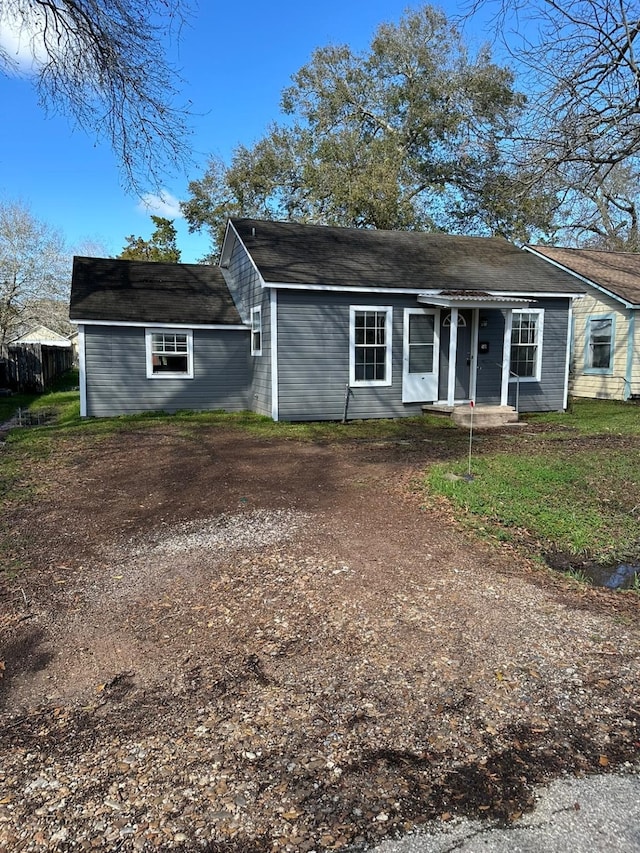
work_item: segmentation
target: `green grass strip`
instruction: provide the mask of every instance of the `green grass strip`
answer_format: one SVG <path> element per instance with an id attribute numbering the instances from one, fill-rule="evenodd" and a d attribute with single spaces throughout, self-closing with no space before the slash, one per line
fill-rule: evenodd
<path id="1" fill-rule="evenodd" d="M 545 452 L 523 454 L 505 453 L 477 457 L 473 461 L 474 480 L 464 480 L 465 465 L 436 465 L 428 472 L 427 481 L 430 490 L 449 499 L 475 527 L 483 527 L 503 539 L 527 537 L 538 541 L 542 548 L 554 548 L 577 555 L 587 555 L 601 562 L 640 555 L 640 487 L 640 453 L 604 450 L 555 455 Z"/>

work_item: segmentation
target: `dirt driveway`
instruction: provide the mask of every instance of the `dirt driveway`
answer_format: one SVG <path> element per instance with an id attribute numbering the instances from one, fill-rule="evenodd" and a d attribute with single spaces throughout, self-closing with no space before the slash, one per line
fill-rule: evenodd
<path id="1" fill-rule="evenodd" d="M 581 589 L 552 576 L 507 547 L 480 543 L 455 525 L 444 508 L 425 503 L 415 480 L 430 461 L 447 454 L 447 444 L 431 440 L 353 442 L 333 445 L 252 438 L 240 432 L 166 424 L 99 439 L 75 438 L 24 474 L 36 491 L 29 504 L 7 514 L 5 551 L 23 567 L 0 591 L 0 659 L 6 662 L 0 689 L 0 844 L 11 850 L 151 850 L 268 851 L 357 850 L 430 819 L 466 815 L 511 821 L 533 805 L 533 786 L 565 772 L 604 772 L 639 760 L 638 698 L 640 637 L 637 598 Z"/>

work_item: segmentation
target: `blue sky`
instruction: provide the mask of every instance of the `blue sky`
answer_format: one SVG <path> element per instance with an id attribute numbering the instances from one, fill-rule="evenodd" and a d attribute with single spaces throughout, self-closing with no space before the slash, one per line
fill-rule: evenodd
<path id="1" fill-rule="evenodd" d="M 171 46 L 171 56 L 184 78 L 182 97 L 193 102 L 193 165 L 189 172 L 167 183 L 166 192 L 175 199 L 186 198 L 188 181 L 202 175 L 209 154 L 217 154 L 226 160 L 239 142 L 249 146 L 263 135 L 270 122 L 278 118 L 280 94 L 317 46 L 347 43 L 357 50 L 365 48 L 379 23 L 398 20 L 406 9 L 420 7 L 402 0 L 325 0 L 321 3 L 302 3 L 298 0 L 274 0 L 269 4 L 247 0 L 241 4 L 200 1 L 183 33 L 179 46 Z M 123 193 L 117 164 L 107 144 L 74 129 L 64 117 L 44 114 L 28 79 L 0 77 L 0 101 L 3 119 L 0 135 L 0 199 L 25 201 L 36 217 L 60 229 L 71 246 L 98 240 L 112 255 L 120 252 L 129 234 L 149 237 L 152 229 L 149 212 L 144 210 L 137 198 Z M 176 219 L 183 262 L 194 262 L 207 251 L 207 236 L 188 235 L 185 222 Z M 440 5 L 450 16 L 460 14 L 461 7 L 451 1 Z M 485 40 L 484 32 L 466 33 L 471 45 Z M 150 211 L 170 216 L 170 211 Z"/>

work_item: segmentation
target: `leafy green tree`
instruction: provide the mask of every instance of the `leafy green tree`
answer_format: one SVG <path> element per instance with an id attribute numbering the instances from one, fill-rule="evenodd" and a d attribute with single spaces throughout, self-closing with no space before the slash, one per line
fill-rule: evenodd
<path id="1" fill-rule="evenodd" d="M 203 177 L 192 182 L 183 209 L 193 231 L 207 226 L 216 242 L 228 215 L 243 215 L 360 227 L 465 231 L 527 237 L 531 224 L 546 226 L 546 199 L 504 167 L 504 149 L 513 125 L 524 106 L 524 98 L 514 90 L 512 72 L 493 63 L 487 47 L 471 57 L 457 28 L 437 9 L 429 6 L 405 14 L 397 24 L 383 24 L 376 32 L 368 50 L 358 55 L 345 45 L 317 49 L 282 95 L 283 121 L 272 126 L 266 136 L 252 147 L 238 146 L 228 167 L 220 161 L 211 161 Z"/>
<path id="2" fill-rule="evenodd" d="M 126 238 L 127 243 L 118 257 L 120 259 L 172 263 L 180 263 L 181 252 L 177 247 L 177 233 L 172 220 L 163 217 L 152 215 L 151 220 L 156 227 L 149 240 L 145 240 L 141 237 L 130 236 Z"/>

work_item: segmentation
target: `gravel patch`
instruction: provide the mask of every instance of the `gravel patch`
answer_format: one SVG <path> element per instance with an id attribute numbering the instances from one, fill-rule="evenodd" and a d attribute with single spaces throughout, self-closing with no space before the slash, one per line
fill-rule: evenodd
<path id="1" fill-rule="evenodd" d="M 201 549 L 220 551 L 261 548 L 291 540 L 301 533 L 308 524 L 312 515 L 287 509 L 270 510 L 256 509 L 234 514 L 222 514 L 203 520 L 189 521 L 147 534 L 144 538 L 133 539 L 126 551 L 132 557 L 145 556 L 170 555 Z"/>
<path id="2" fill-rule="evenodd" d="M 96 597 L 120 599 L 133 599 L 150 588 L 160 588 L 169 585 L 176 576 L 190 577 L 195 585 L 205 575 L 211 575 L 221 563 L 235 553 L 243 551 L 259 552 L 270 547 L 285 545 L 299 538 L 308 528 L 313 518 L 316 529 L 323 522 L 310 514 L 288 509 L 248 509 L 237 513 L 223 513 L 212 517 L 162 526 L 105 548 L 102 557 L 104 572 L 94 575 L 86 588 L 95 602 Z"/>

